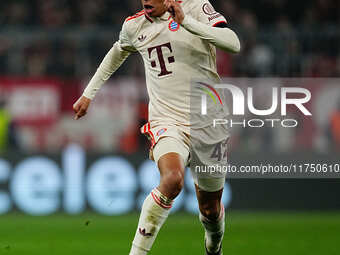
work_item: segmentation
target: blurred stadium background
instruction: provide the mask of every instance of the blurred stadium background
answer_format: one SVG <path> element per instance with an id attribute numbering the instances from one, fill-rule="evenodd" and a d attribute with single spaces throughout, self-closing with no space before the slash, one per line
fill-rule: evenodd
<path id="1" fill-rule="evenodd" d="M 86 118 L 77 122 L 73 120 L 72 105 L 79 96 L 104 56 L 118 37 L 122 22 L 140 9 L 140 0 L 1 0 L 0 5 L 0 254 L 127 254 L 137 223 L 137 212 L 145 195 L 156 185 L 159 177 L 154 163 L 147 161 L 149 143 L 139 132 L 139 127 L 147 121 L 147 96 L 145 87 L 143 63 L 138 55 L 131 56 L 103 88 L 94 101 Z M 253 129 L 241 128 L 234 130 L 230 152 L 231 164 L 284 163 L 340 163 L 340 2 L 336 0 L 293 1 L 289 0 L 210 0 L 216 9 L 226 16 L 230 26 L 239 34 L 242 44 L 242 53 L 235 57 L 218 50 L 217 61 L 220 75 L 227 81 L 233 80 L 242 83 L 244 87 L 257 84 L 256 102 L 263 106 L 268 105 L 268 85 L 282 86 L 286 78 L 301 78 L 295 82 L 313 92 L 309 105 L 314 117 L 308 118 L 300 116 L 294 108 L 289 111 L 289 115 L 299 119 L 299 127 L 294 129 L 270 128 Z M 225 254 L 338 254 L 340 226 L 340 190 L 339 179 L 232 179 L 227 182 L 223 201 L 228 208 L 228 233 L 225 239 Z M 176 202 L 175 212 L 161 232 L 152 254 L 202 254 L 202 231 L 196 215 L 197 209 L 192 182 L 189 175 L 184 190 Z"/>

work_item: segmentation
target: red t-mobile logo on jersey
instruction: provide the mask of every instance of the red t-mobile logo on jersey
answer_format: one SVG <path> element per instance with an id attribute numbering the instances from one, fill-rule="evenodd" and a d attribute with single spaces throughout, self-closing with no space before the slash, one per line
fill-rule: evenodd
<path id="1" fill-rule="evenodd" d="M 158 74 L 159 78 L 161 76 L 167 75 L 172 73 L 172 72 L 167 70 L 166 67 L 165 59 L 164 58 L 162 48 L 167 48 L 172 54 L 172 50 L 170 42 L 165 44 L 160 45 L 150 48 L 148 48 L 149 57 L 151 60 L 151 53 L 155 50 L 156 50 L 158 59 L 160 65 L 161 71 L 162 72 Z M 174 56 L 171 56 L 167 58 L 167 59 L 169 63 L 170 64 L 175 62 L 175 60 Z M 154 69 L 157 65 L 155 60 L 154 60 L 151 61 L 151 65 Z"/>

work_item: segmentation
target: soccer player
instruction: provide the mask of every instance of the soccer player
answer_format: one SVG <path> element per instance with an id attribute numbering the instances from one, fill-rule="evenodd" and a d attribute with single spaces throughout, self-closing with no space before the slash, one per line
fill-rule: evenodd
<path id="1" fill-rule="evenodd" d="M 236 34 L 227 27 L 226 19 L 214 9 L 208 0 L 142 0 L 143 10 L 125 20 L 118 40 L 106 55 L 84 92 L 74 105 L 75 120 L 85 115 L 91 102 L 100 88 L 119 67 L 132 52 L 139 52 L 143 59 L 145 68 L 147 89 L 149 97 L 149 122 L 140 129 L 145 134 L 151 139 L 150 157 L 157 163 L 161 177 L 160 184 L 146 198 L 143 204 L 137 229 L 132 245 L 130 255 L 144 255 L 149 252 L 161 227 L 167 218 L 174 200 L 181 191 L 183 187 L 185 168 L 194 157 L 191 147 L 190 120 L 190 98 L 191 84 L 193 79 L 207 80 L 218 83 L 219 79 L 216 69 L 216 47 L 220 48 L 231 53 L 238 53 L 240 49 L 240 43 Z M 215 176 L 211 178 L 205 178 L 191 169 L 195 184 L 200 213 L 199 218 L 205 230 L 204 246 L 207 254 L 222 254 L 222 243 L 225 227 L 225 216 L 221 198 L 225 181 L 225 175 Z M 197 138 L 202 150 L 209 154 L 213 153 L 216 144 L 222 144 L 227 135 L 223 134 L 213 142 Z"/>

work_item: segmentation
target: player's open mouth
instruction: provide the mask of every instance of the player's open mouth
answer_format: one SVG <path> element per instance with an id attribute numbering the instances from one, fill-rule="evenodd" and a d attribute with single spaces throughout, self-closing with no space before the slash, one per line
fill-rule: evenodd
<path id="1" fill-rule="evenodd" d="M 144 5 L 145 12 L 148 14 L 150 14 L 154 11 L 154 7 L 150 5 Z"/>

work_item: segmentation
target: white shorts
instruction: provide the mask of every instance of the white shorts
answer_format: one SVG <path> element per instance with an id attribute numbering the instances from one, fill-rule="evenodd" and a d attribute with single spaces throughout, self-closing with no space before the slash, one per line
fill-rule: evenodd
<path id="1" fill-rule="evenodd" d="M 190 142 L 189 135 L 180 130 L 175 126 L 164 126 L 150 127 L 149 123 L 142 127 L 142 133 L 148 136 L 151 141 L 150 158 L 151 159 L 158 163 L 158 160 L 164 155 L 171 152 L 178 153 L 183 159 L 185 165 L 189 166 L 192 159 L 193 159 L 197 162 L 199 158 L 196 153 L 191 152 L 192 148 Z M 191 167 L 191 172 L 194 182 L 201 190 L 209 192 L 215 192 L 220 190 L 224 187 L 226 174 L 221 174 L 213 176 L 207 174 Z"/>

